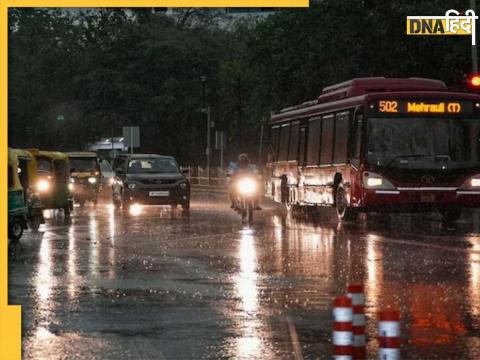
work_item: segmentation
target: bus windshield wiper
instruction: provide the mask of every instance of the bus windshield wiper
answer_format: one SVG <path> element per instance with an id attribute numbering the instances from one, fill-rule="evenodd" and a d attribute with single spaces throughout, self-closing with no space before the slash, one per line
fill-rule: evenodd
<path id="1" fill-rule="evenodd" d="M 397 159 L 408 158 L 415 158 L 428 157 L 432 157 L 432 155 L 421 155 L 417 154 L 415 155 L 399 155 L 392 158 L 385 166 L 386 167 L 390 167 Z"/>

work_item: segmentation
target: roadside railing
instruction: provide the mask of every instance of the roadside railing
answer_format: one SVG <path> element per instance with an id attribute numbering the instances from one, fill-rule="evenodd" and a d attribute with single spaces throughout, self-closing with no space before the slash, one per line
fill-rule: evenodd
<path id="1" fill-rule="evenodd" d="M 223 169 L 219 168 L 211 168 L 209 175 L 208 169 L 197 166 L 186 166 L 181 168 L 185 175 L 189 180 L 192 187 L 195 188 L 210 188 L 227 189 L 227 171 Z"/>

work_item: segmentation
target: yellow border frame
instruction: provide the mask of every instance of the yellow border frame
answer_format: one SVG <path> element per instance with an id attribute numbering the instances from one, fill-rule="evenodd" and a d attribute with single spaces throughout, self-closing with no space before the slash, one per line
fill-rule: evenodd
<path id="1" fill-rule="evenodd" d="M 2 206 L 0 212 L 0 225 L 3 240 L 0 245 L 0 360 L 14 360 L 21 359 L 21 305 L 8 305 L 8 274 L 7 225 L 8 221 L 7 186 L 8 141 L 7 136 L 8 102 L 8 8 L 15 7 L 156 7 L 160 6 L 169 7 L 309 7 L 309 0 L 168 0 L 161 0 L 157 1 L 147 0 L 94 1 L 90 0 L 83 1 L 79 0 L 8 0 L 0 2 L 0 76 L 1 81 L 0 90 L 0 157 L 2 165 L 0 175 L 0 199 Z"/>

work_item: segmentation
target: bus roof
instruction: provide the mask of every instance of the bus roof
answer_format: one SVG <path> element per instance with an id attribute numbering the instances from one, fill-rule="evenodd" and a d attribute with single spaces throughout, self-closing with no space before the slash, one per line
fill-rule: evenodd
<path id="1" fill-rule="evenodd" d="M 380 95 L 385 94 L 402 96 L 418 93 L 427 96 L 437 96 L 441 97 L 454 96 L 475 99 L 480 99 L 480 97 L 469 93 L 449 92 L 444 82 L 439 80 L 420 78 L 405 78 L 407 79 L 395 78 L 374 77 L 370 78 L 358 78 L 330 86 L 324 88 L 320 96 L 315 100 L 309 101 L 296 106 L 285 108 L 271 115 L 270 123 L 274 123 L 281 122 L 288 119 L 300 118 L 303 116 L 313 115 L 325 111 L 333 111 L 355 106 L 360 104 L 370 95 Z"/>

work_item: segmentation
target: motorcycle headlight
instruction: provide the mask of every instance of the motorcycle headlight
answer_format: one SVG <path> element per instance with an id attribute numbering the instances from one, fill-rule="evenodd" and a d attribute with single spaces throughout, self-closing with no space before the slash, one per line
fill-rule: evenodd
<path id="1" fill-rule="evenodd" d="M 39 180 L 37 184 L 37 188 L 39 192 L 45 192 L 50 188 L 50 184 L 48 180 L 42 179 L 43 180 Z"/>
<path id="2" fill-rule="evenodd" d="M 89 176 L 88 181 L 90 184 L 95 184 L 97 182 L 97 178 L 95 177 L 90 177 Z"/>
<path id="3" fill-rule="evenodd" d="M 68 189 L 71 191 L 75 190 L 74 189 L 74 185 L 71 181 L 68 185 Z"/>
<path id="4" fill-rule="evenodd" d="M 134 189 L 138 186 L 134 183 L 130 183 L 127 185 L 129 189 Z"/>
<path id="5" fill-rule="evenodd" d="M 389 181 L 384 178 L 380 175 L 372 172 L 364 172 L 363 175 L 363 184 L 364 188 L 369 189 L 380 189 L 384 190 L 391 189 L 395 189 L 395 186 Z"/>
<path id="6" fill-rule="evenodd" d="M 245 195 L 251 195 L 255 193 L 257 189 L 257 182 L 250 178 L 243 178 L 238 181 L 237 187 L 240 194 Z"/>

